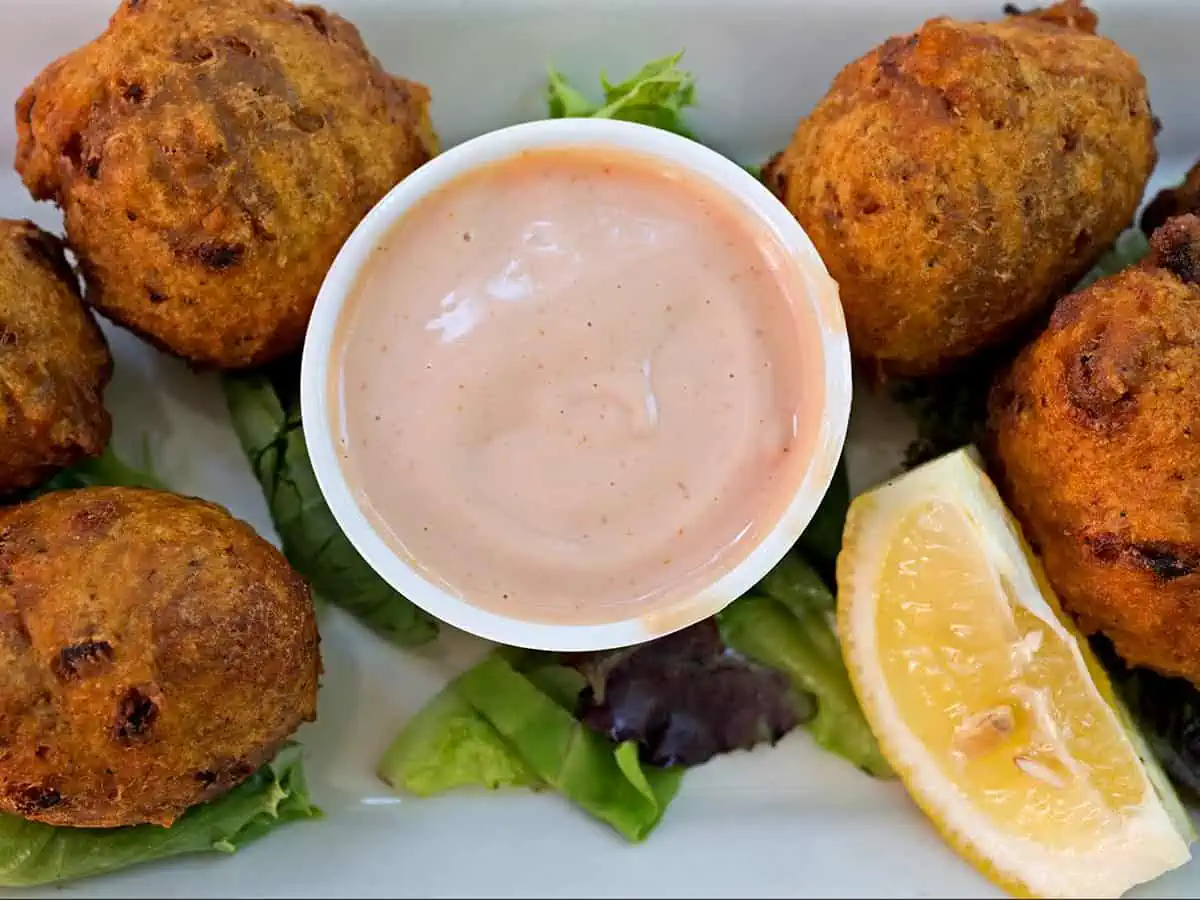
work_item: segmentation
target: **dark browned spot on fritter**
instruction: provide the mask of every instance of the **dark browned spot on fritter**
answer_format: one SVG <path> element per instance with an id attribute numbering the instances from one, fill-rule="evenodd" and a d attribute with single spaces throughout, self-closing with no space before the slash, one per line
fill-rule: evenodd
<path id="1" fill-rule="evenodd" d="M 15 788 L 10 794 L 10 800 L 19 812 L 26 814 L 31 814 L 50 809 L 59 805 L 63 799 L 58 790 L 52 787 L 44 785 L 26 785 Z"/>
<path id="2" fill-rule="evenodd" d="M 1101 427 L 1117 426 L 1127 419 L 1132 408 L 1133 399 L 1127 390 L 1117 390 L 1117 386 L 1103 381 L 1097 372 L 1097 351 L 1094 345 L 1074 355 L 1067 371 L 1067 394 L 1073 407 L 1085 416 L 1090 425 Z"/>
<path id="3" fill-rule="evenodd" d="M 245 246 L 241 244 L 226 244 L 218 242 L 206 242 L 197 246 L 194 252 L 196 256 L 204 266 L 215 271 L 222 271 L 238 265 L 244 257 L 245 251 Z"/>
<path id="4" fill-rule="evenodd" d="M 1131 544 L 1128 551 L 1132 560 L 1149 569 L 1161 580 L 1167 581 L 1193 574 L 1200 568 L 1200 549 L 1190 547 L 1180 548 L 1166 542 L 1145 542 Z"/>
<path id="5" fill-rule="evenodd" d="M 31 610 L 44 598 L 46 591 L 46 585 L 43 579 L 23 579 L 15 580 L 7 586 L 9 594 L 16 603 L 19 610 Z"/>
<path id="6" fill-rule="evenodd" d="M 1186 284 L 1200 284 L 1200 218 L 1193 214 L 1187 213 L 1170 219 L 1153 233 L 1150 240 L 1152 265 L 1168 270 Z"/>
<path id="7" fill-rule="evenodd" d="M 85 173 L 89 178 L 95 180 L 99 175 L 101 162 L 99 157 L 89 158 L 85 166 Z"/>
<path id="8" fill-rule="evenodd" d="M 143 736 L 150 731 L 158 717 L 159 709 L 155 700 L 148 691 L 138 687 L 132 687 L 127 690 L 118 703 L 116 718 L 114 725 L 114 735 L 117 740 L 126 742 Z"/>
<path id="9" fill-rule="evenodd" d="M 166 296 L 153 288 L 146 288 L 149 301 L 153 304 L 160 304 L 166 301 Z"/>
<path id="10" fill-rule="evenodd" d="M 328 28 L 325 20 L 326 14 L 322 9 L 311 7 L 307 7 L 299 10 L 299 14 L 310 23 L 313 28 L 320 34 L 325 37 L 328 33 Z"/>
<path id="11" fill-rule="evenodd" d="M 72 168 L 78 170 L 82 168 L 83 152 L 83 144 L 82 135 L 77 132 L 73 132 L 64 143 L 60 151 L 62 156 L 68 161 Z"/>
<path id="12" fill-rule="evenodd" d="M 22 616 L 16 613 L 0 614 L 0 641 L 6 638 L 18 647 L 25 648 L 31 646 L 31 636 Z"/>
<path id="13" fill-rule="evenodd" d="M 325 126 L 325 120 L 321 115 L 307 110 L 296 110 L 291 114 L 291 119 L 296 128 L 302 132 L 307 133 L 315 133 Z"/>
<path id="14" fill-rule="evenodd" d="M 1161 581 L 1168 581 L 1194 574 L 1200 569 L 1200 548 L 1193 545 L 1180 545 L 1169 542 L 1131 542 L 1111 532 L 1084 536 L 1084 543 L 1098 561 L 1113 565 L 1123 563 L 1132 567 L 1148 571 Z"/>
<path id="15" fill-rule="evenodd" d="M 1158 370 L 1162 356 L 1171 343 L 1160 324 L 1149 321 L 1136 328 L 1124 317 L 1115 317 L 1108 321 L 1097 323 L 1091 335 L 1062 350 L 1066 396 L 1075 411 L 1083 416 L 1089 426 L 1106 428 L 1123 426 L 1136 410 L 1137 398 L 1148 379 Z M 1086 301 L 1091 295 L 1086 291 L 1077 296 Z"/>
<path id="16" fill-rule="evenodd" d="M 1091 233 L 1086 229 L 1081 229 L 1076 236 L 1073 245 L 1073 255 L 1078 256 L 1084 255 L 1091 247 Z"/>
<path id="17" fill-rule="evenodd" d="M 5 323 L 0 323 L 0 348 L 6 348 L 15 346 L 18 342 L 18 335 L 12 328 Z"/>
<path id="18" fill-rule="evenodd" d="M 1118 536 L 1110 533 L 1102 533 L 1085 537 L 1084 542 L 1095 558 L 1101 562 L 1111 564 L 1116 562 L 1120 559 L 1123 542 Z"/>
<path id="19" fill-rule="evenodd" d="M 916 34 L 905 37 L 897 36 L 890 38 L 881 45 L 878 51 L 878 59 L 879 77 L 873 80 L 873 85 L 879 87 L 885 79 L 894 80 L 900 77 L 900 64 L 907 52 L 920 41 Z"/>
<path id="20" fill-rule="evenodd" d="M 1020 417 L 1029 407 L 1028 399 L 1023 393 L 1014 389 L 1012 377 L 1006 377 L 996 383 L 991 399 L 993 408 L 998 412 L 1002 411 L 1006 414 L 1013 417 Z"/>
<path id="21" fill-rule="evenodd" d="M 62 242 L 56 237 L 39 229 L 30 223 L 24 232 L 24 255 L 32 262 L 36 263 L 70 286 L 77 286 L 77 278 L 66 258 Z"/>
<path id="22" fill-rule="evenodd" d="M 208 770 L 203 770 L 195 773 L 195 780 L 205 787 L 210 786 L 216 782 L 218 778 L 217 774 L 215 772 Z"/>
<path id="23" fill-rule="evenodd" d="M 37 759 L 44 760 L 48 758 L 50 754 L 50 748 L 45 745 L 38 745 L 35 750 L 35 756 Z"/>
<path id="24" fill-rule="evenodd" d="M 770 158 L 761 171 L 760 180 L 776 197 L 782 200 L 785 198 L 787 182 L 782 163 L 783 153 L 781 152 Z"/>
<path id="25" fill-rule="evenodd" d="M 878 63 L 880 78 L 874 85 L 874 93 L 882 99 L 895 95 L 899 98 L 909 98 L 920 103 L 922 108 L 930 115 L 950 119 L 958 118 L 959 114 L 943 86 L 932 84 L 926 84 L 907 70 L 905 66 L 920 43 L 920 35 L 915 33 L 905 37 L 892 37 L 878 49 Z"/>
<path id="26" fill-rule="evenodd" d="M 256 55 L 253 47 L 246 41 L 239 37 L 233 36 L 223 38 L 222 43 L 233 52 L 238 55 L 250 57 Z"/>
<path id="27" fill-rule="evenodd" d="M 145 91 L 142 85 L 136 83 L 132 83 L 123 88 L 122 95 L 126 101 L 136 104 L 141 103 L 145 96 Z"/>
<path id="28" fill-rule="evenodd" d="M 66 682 L 92 676 L 111 665 L 115 655 L 112 645 L 106 641 L 92 641 L 88 640 L 62 649 L 51 665 L 56 677 L 59 681 Z"/>
<path id="29" fill-rule="evenodd" d="M 1066 131 L 1061 134 L 1062 148 L 1064 152 L 1072 152 L 1077 148 L 1079 138 L 1077 133 L 1073 131 Z"/>
<path id="30" fill-rule="evenodd" d="M 174 53 L 174 59 L 180 63 L 198 65 L 212 60 L 215 54 L 212 48 L 206 45 L 194 43 L 186 43 L 177 47 Z"/>
<path id="31" fill-rule="evenodd" d="M 73 513 L 71 517 L 71 526 L 76 537 L 85 538 L 103 536 L 111 530 L 111 526 L 120 518 L 120 511 L 116 503 L 109 500 L 94 503 L 87 507 L 82 508 Z"/>
<path id="32" fill-rule="evenodd" d="M 256 239 L 266 242 L 273 242 L 277 240 L 276 236 L 269 228 L 264 221 L 262 211 L 251 208 L 251 204 L 241 203 L 242 211 L 248 222 L 252 233 Z"/>
<path id="33" fill-rule="evenodd" d="M 1169 256 L 1165 256 L 1160 260 L 1160 264 L 1174 273 L 1184 282 L 1193 284 L 1200 280 L 1200 261 L 1197 257 L 1195 246 L 1188 244 L 1183 244 L 1173 248 Z"/>

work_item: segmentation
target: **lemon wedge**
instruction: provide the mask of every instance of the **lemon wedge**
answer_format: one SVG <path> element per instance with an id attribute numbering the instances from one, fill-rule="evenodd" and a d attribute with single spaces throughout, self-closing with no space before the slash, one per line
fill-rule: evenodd
<path id="1" fill-rule="evenodd" d="M 840 639 L 856 693 L 885 755 L 919 805 L 953 847 L 1001 887 L 1022 897 L 1114 897 L 1188 861 L 1192 831 L 1180 804 L 1115 697 L 1110 682 L 1083 639 L 1064 616 L 1039 566 L 972 449 L 938 459 L 854 500 L 838 565 Z"/>

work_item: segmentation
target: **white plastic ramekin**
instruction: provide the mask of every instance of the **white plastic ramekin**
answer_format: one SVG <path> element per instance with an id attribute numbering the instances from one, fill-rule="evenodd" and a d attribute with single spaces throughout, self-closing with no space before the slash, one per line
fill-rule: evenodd
<path id="1" fill-rule="evenodd" d="M 560 119 L 527 123 L 488 133 L 442 153 L 394 187 L 359 224 L 339 253 L 321 288 L 302 353 L 301 397 L 304 434 L 318 483 L 336 520 L 359 553 L 395 589 L 424 610 L 459 629 L 504 644 L 541 650 L 586 651 L 633 645 L 665 635 L 717 613 L 759 581 L 791 548 L 812 518 L 829 485 L 842 449 L 851 406 L 852 386 L 848 341 L 837 291 L 810 239 L 782 204 L 743 168 L 696 142 L 650 127 L 603 119 Z M 339 317 L 365 263 L 383 236 L 420 199 L 471 170 L 528 150 L 571 147 L 608 147 L 654 157 L 705 178 L 741 203 L 788 251 L 805 283 L 821 338 L 825 384 L 820 430 L 808 470 L 779 522 L 738 565 L 704 589 L 664 610 L 600 624 L 572 625 L 530 621 L 485 610 L 427 580 L 380 535 L 360 507 L 339 461 L 329 391 L 332 350 Z"/>

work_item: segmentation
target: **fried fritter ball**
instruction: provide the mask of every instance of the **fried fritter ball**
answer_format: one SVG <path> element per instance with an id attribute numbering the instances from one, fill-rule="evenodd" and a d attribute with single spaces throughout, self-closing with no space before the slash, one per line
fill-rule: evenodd
<path id="1" fill-rule="evenodd" d="M 55 825 L 112 827 L 143 823 L 171 824 L 184 810 L 228 791 L 273 757 L 298 724 L 314 719 L 320 662 L 314 609 L 307 587 L 274 547 L 216 505 L 167 493 L 126 488 L 91 488 L 53 492 L 0 513 L 0 716 L 0 811 Z"/>
<path id="2" fill-rule="evenodd" d="M 1174 188 L 1166 189 L 1159 192 L 1143 211 L 1140 222 L 1141 230 L 1149 235 L 1164 224 L 1168 219 L 1188 213 L 1200 212 L 1200 162 L 1197 162 L 1187 173 L 1183 182 Z"/>
<path id="3" fill-rule="evenodd" d="M 0 494 L 37 485 L 60 469 L 103 451 L 111 432 L 110 418 L 103 404 L 103 394 L 112 374 L 112 359 L 100 329 L 80 298 L 77 277 L 67 262 L 60 241 L 26 221 L 0 220 L 0 417 L 5 423 L 0 435 Z"/>
<path id="4" fill-rule="evenodd" d="M 1146 263 L 1102 280 L 1059 301 L 1046 331 L 1022 353 L 995 385 L 990 400 L 990 456 L 998 484 L 1042 559 L 1049 578 L 1063 602 L 1088 633 L 1103 632 L 1126 661 L 1200 683 L 1200 389 L 1200 219 L 1191 215 L 1171 220 L 1152 237 L 1152 254 Z"/>
<path id="5" fill-rule="evenodd" d="M 300 346 L 321 282 L 341 245 L 365 213 L 393 186 L 430 157 L 437 145 L 428 118 L 429 93 L 423 86 L 388 75 L 368 52 L 354 26 L 336 15 L 279 0 L 124 0 L 102 37 L 49 65 L 17 102 L 17 169 L 34 197 L 55 200 L 64 210 L 68 241 L 78 255 L 90 302 L 108 317 L 201 367 L 239 368 L 263 363 Z"/>
<path id="6" fill-rule="evenodd" d="M 810 115 L 801 122 L 788 148 L 769 163 L 763 178 L 802 223 L 839 285 L 853 352 L 878 377 L 937 374 L 983 348 L 1008 339 L 1086 273 L 1133 217 L 1156 159 L 1155 130 L 1144 79 L 1135 60 L 1110 40 L 1093 34 L 1097 18 L 1077 0 L 987 24 L 935 18 L 907 37 L 894 37 L 844 69 Z"/>

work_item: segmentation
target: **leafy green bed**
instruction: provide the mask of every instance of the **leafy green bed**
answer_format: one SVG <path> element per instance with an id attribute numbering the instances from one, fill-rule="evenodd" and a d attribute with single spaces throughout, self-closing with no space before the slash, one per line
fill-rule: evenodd
<path id="1" fill-rule="evenodd" d="M 169 828 L 147 825 L 110 829 L 80 829 L 50 826 L 0 814 L 0 887 L 25 887 L 49 884 L 112 872 L 132 865 L 197 852 L 232 853 L 288 822 L 320 816 L 320 811 L 310 801 L 299 756 L 287 750 L 271 764 L 265 766 L 233 790 L 212 802 L 192 808 Z"/>

